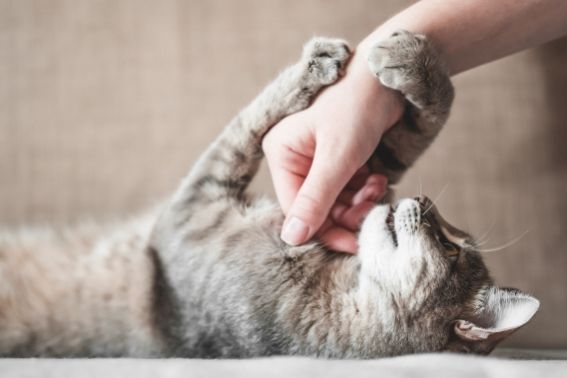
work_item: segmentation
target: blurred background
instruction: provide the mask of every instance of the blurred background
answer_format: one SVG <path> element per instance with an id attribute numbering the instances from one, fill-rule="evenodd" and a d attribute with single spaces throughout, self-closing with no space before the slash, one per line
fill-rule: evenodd
<path id="1" fill-rule="evenodd" d="M 0 0 L 0 228 L 10 228 L 33 224 L 65 224 L 86 218 L 103 219 L 129 214 L 153 204 L 170 194 L 196 158 L 237 111 L 257 94 L 278 71 L 298 58 L 303 43 L 313 35 L 340 36 L 355 44 L 387 18 L 413 2 L 409 1 L 336 0 L 208 1 L 75 0 L 61 1 Z M 567 348 L 567 196 L 567 39 L 562 39 L 456 76 L 457 96 L 450 121 L 435 144 L 403 180 L 398 194 L 415 196 L 421 183 L 424 193 L 434 198 L 446 187 L 438 201 L 440 210 L 452 223 L 487 239 L 485 248 L 497 247 L 528 231 L 520 241 L 502 251 L 486 254 L 487 262 L 498 284 L 518 287 L 540 298 L 543 306 L 532 322 L 508 342 L 508 346 Z M 265 166 L 254 185 L 257 192 L 271 193 L 271 184 Z"/>

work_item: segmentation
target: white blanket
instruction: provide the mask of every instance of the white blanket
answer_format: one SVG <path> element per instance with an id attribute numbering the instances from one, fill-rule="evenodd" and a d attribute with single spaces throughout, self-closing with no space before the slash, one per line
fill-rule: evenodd
<path id="1" fill-rule="evenodd" d="M 8 359 L 0 360 L 0 378 L 59 377 L 97 378 L 126 377 L 147 378 L 162 377 L 173 378 L 180 377 L 201 378 L 218 377 L 251 378 L 280 377 L 285 378 L 308 377 L 342 378 L 361 377 L 422 377 L 426 378 L 459 377 L 479 378 L 484 377 L 512 377 L 517 378 L 550 377 L 567 378 L 567 351 L 497 350 L 492 356 L 486 357 L 446 354 L 423 354 L 373 360 L 329 360 L 295 357 L 280 357 L 256 359 L 226 360 L 154 359 Z"/>

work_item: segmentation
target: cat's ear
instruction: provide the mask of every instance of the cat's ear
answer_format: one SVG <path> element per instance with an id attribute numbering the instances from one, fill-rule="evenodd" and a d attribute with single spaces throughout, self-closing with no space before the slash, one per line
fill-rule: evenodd
<path id="1" fill-rule="evenodd" d="M 537 311 L 539 307 L 539 300 L 516 289 L 494 287 L 486 291 L 485 297 L 481 299 L 482 304 L 473 315 L 466 319 L 455 320 L 454 327 L 455 338 L 449 345 L 449 350 L 483 354 L 489 354 L 497 344 L 529 321 Z"/>

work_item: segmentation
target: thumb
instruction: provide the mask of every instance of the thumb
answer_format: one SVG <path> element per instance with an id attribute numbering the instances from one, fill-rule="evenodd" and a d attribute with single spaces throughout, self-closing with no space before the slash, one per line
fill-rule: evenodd
<path id="1" fill-rule="evenodd" d="M 351 169 L 344 159 L 336 159 L 342 154 L 332 153 L 325 153 L 316 150 L 314 160 L 306 178 L 288 212 L 284 224 L 281 235 L 283 241 L 291 245 L 299 245 L 309 240 L 321 226 L 327 217 L 331 208 L 341 191 L 353 175 L 356 169 Z"/>

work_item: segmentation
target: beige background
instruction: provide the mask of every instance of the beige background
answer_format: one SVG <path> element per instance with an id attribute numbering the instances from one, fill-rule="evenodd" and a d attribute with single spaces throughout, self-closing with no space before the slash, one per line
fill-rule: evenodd
<path id="1" fill-rule="evenodd" d="M 67 223 L 87 217 L 102 219 L 139 210 L 169 194 L 197 156 L 227 122 L 277 71 L 298 58 L 301 44 L 313 35 L 341 36 L 355 42 L 410 1 L 321 1 L 158 1 L 56 1 L 0 0 L 0 226 L 10 227 L 33 223 Z M 490 228 L 488 247 L 500 245 L 529 229 L 529 233 L 512 247 L 486 257 L 498 283 L 525 289 L 542 299 L 542 309 L 532 324 L 510 341 L 515 345 L 545 347 L 567 347 L 566 309 L 567 257 L 565 228 L 567 224 L 567 153 L 564 146 L 567 134 L 567 39 L 563 39 L 456 76 L 457 98 L 449 125 L 435 144 L 402 183 L 400 193 L 415 196 L 420 180 L 424 192 L 434 198 L 446 184 L 447 188 L 438 202 L 441 210 L 458 225 L 480 235 Z M 265 170 L 255 186 L 267 192 L 271 188 Z"/>

